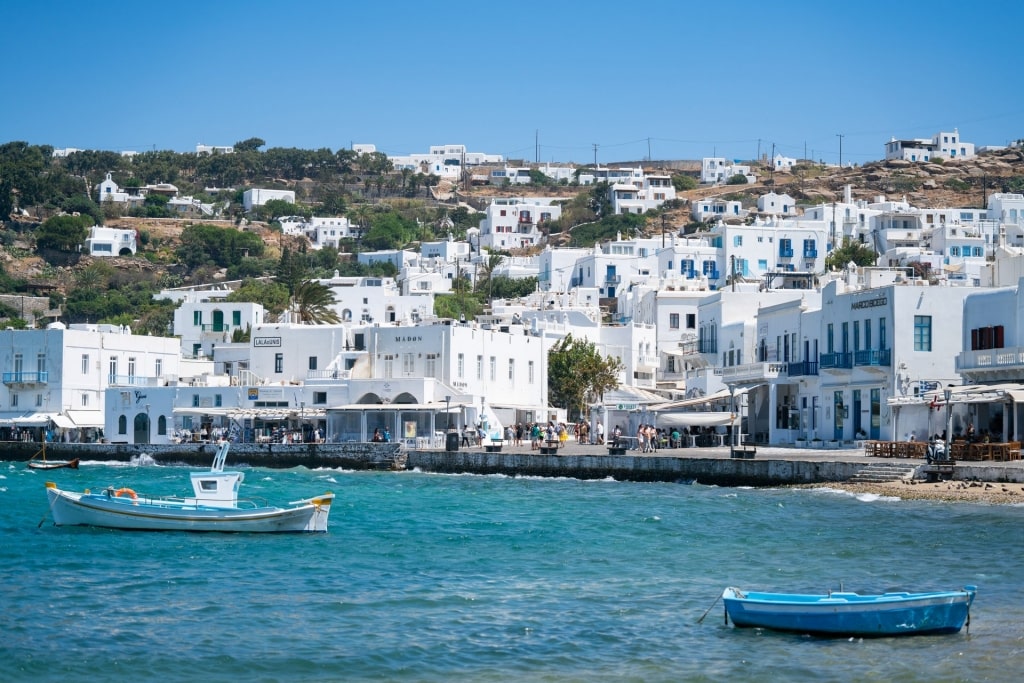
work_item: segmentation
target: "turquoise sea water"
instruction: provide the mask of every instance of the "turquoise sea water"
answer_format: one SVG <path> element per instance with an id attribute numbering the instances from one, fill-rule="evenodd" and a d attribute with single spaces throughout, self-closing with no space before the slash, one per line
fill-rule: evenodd
<path id="1" fill-rule="evenodd" d="M 821 490 L 752 490 L 683 485 L 397 473 L 248 469 L 242 493 L 280 503 L 333 489 L 337 496 L 328 534 L 244 535 L 132 532 L 39 526 L 47 511 L 44 481 L 70 489 L 128 486 L 151 494 L 187 493 L 187 469 L 85 464 L 77 471 L 34 472 L 19 463 L 0 462 L 0 624 L 0 681 L 151 681 L 749 681 L 1012 681 L 1024 678 L 1024 508 L 886 500 Z M 846 589 L 861 591 L 952 589 L 969 583 L 980 586 L 968 634 L 872 640 L 829 640 L 725 627 L 720 602 L 697 624 L 725 586 L 811 593 Z"/>

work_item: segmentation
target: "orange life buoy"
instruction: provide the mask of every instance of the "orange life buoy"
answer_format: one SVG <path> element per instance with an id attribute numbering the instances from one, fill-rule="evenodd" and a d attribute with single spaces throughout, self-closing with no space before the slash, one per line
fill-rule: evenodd
<path id="1" fill-rule="evenodd" d="M 125 487 L 118 489 L 114 492 L 115 497 L 128 496 L 134 501 L 138 499 L 136 492 L 130 488 Z"/>

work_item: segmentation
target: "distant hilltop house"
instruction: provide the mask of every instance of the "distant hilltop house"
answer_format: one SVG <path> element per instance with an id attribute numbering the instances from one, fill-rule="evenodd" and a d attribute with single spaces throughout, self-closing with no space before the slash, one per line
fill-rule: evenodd
<path id="1" fill-rule="evenodd" d="M 353 224 L 345 217 L 313 217 L 308 220 L 301 216 L 286 216 L 278 219 L 284 235 L 302 236 L 308 239 L 313 249 L 328 247 L 338 248 L 342 239 L 356 239 L 362 237 L 364 230 L 360 227 Z"/>
<path id="2" fill-rule="evenodd" d="M 778 194 L 773 191 L 761 196 L 757 200 L 757 204 L 758 212 L 765 214 L 787 216 L 791 216 L 797 213 L 795 200 L 787 194 Z"/>
<path id="3" fill-rule="evenodd" d="M 797 161 L 795 158 L 786 157 L 780 154 L 776 154 L 773 158 L 772 166 L 775 171 L 787 171 L 792 169 L 796 165 Z"/>
<path id="4" fill-rule="evenodd" d="M 488 180 L 490 185 L 515 184 L 528 184 L 532 182 L 531 171 L 537 170 L 552 181 L 557 182 L 565 181 L 570 182 L 574 177 L 576 168 L 572 166 L 553 166 L 545 164 L 544 166 L 539 166 L 535 169 L 529 166 L 517 167 L 506 165 L 502 168 L 491 170 Z"/>
<path id="5" fill-rule="evenodd" d="M 551 221 L 558 220 L 561 216 L 561 205 L 551 198 L 494 198 L 487 207 L 485 217 L 480 223 L 479 248 L 507 250 L 511 249 L 528 248 L 538 245 L 544 237 L 540 227 Z"/>
<path id="6" fill-rule="evenodd" d="M 243 197 L 243 207 L 246 212 L 250 212 L 253 208 L 265 205 L 268 201 L 277 200 L 282 200 L 294 204 L 296 200 L 296 196 L 294 191 L 288 190 L 264 189 L 254 188 L 244 192 Z"/>
<path id="7" fill-rule="evenodd" d="M 642 182 L 622 183 L 613 184 L 609 191 L 614 214 L 623 214 L 627 213 L 642 214 L 649 210 L 658 208 L 666 201 L 676 199 L 675 189 L 669 175 L 644 175 Z"/>
<path id="8" fill-rule="evenodd" d="M 701 176 L 700 181 L 705 184 L 716 184 L 725 182 L 737 174 L 745 177 L 748 183 L 754 183 L 757 179 L 756 175 L 751 172 L 750 166 L 738 164 L 719 157 L 702 158 Z"/>
<path id="9" fill-rule="evenodd" d="M 188 196 L 170 198 L 167 203 L 167 207 L 168 211 L 180 216 L 197 218 L 201 217 L 208 218 L 212 218 L 220 214 L 220 207 L 213 204 L 202 203 L 201 200 Z"/>
<path id="10" fill-rule="evenodd" d="M 92 256 L 121 256 L 134 255 L 137 251 L 138 241 L 137 232 L 132 229 L 124 229 L 99 226 L 93 226 L 86 241 L 86 252 Z"/>
<path id="11" fill-rule="evenodd" d="M 219 154 L 230 154 L 234 152 L 233 146 L 217 146 L 205 145 L 200 143 L 196 145 L 195 152 L 197 156 Z"/>
<path id="12" fill-rule="evenodd" d="M 958 129 L 954 128 L 952 132 L 938 132 L 930 139 L 897 139 L 893 137 L 885 145 L 885 160 L 899 159 L 914 162 L 928 162 L 938 158 L 946 159 L 971 158 L 975 156 L 975 144 L 964 142 L 960 137 Z"/>
<path id="13" fill-rule="evenodd" d="M 171 199 L 178 195 L 178 189 L 175 185 L 168 183 L 162 183 L 133 188 L 121 188 L 112 178 L 112 174 L 108 172 L 102 182 L 96 185 L 95 189 L 98 201 L 101 205 L 105 202 L 110 202 L 127 204 L 132 208 L 142 204 L 146 196 L 151 193 L 166 196 Z"/>
<path id="14" fill-rule="evenodd" d="M 454 145 L 431 145 L 427 154 L 393 155 L 387 155 L 395 170 L 409 169 L 415 172 L 431 174 L 444 178 L 460 178 L 463 167 L 504 163 L 504 157 L 500 155 L 488 154 L 477 152 L 467 152 L 465 145 Z M 358 145 L 360 149 L 376 149 L 371 145 Z"/>

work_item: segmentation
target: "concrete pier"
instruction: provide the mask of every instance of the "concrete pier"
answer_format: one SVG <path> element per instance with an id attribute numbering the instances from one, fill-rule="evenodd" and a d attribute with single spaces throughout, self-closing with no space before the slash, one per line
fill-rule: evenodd
<path id="1" fill-rule="evenodd" d="M 771 486 L 839 482 L 846 481 L 873 462 L 894 462 L 887 458 L 865 457 L 862 449 L 817 450 L 759 446 L 753 459 L 731 458 L 728 447 L 671 449 L 650 453 L 628 452 L 624 455 L 610 455 L 606 447 L 570 443 L 553 455 L 543 455 L 527 446 L 505 447 L 499 452 L 489 452 L 480 446 L 455 450 L 405 450 L 397 443 L 347 443 L 343 444 L 233 444 L 228 457 L 229 466 L 336 468 L 358 470 L 391 469 L 397 466 L 425 472 L 487 474 L 593 479 L 610 478 L 623 481 L 670 482 L 686 481 L 725 486 Z M 180 464 L 199 467 L 210 466 L 216 444 L 133 445 L 119 444 L 49 444 L 47 458 L 126 462 L 145 453 L 161 464 Z M 956 464 L 955 478 L 1024 483 L 1024 461 L 994 463 L 966 462 Z M 39 443 L 4 443 L 0 445 L 0 460 L 29 460 L 39 449 Z M 911 466 L 924 466 L 924 460 L 899 460 Z"/>

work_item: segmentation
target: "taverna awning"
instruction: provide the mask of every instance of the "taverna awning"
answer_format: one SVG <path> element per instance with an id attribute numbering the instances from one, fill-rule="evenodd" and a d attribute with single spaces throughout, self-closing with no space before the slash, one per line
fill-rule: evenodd
<path id="1" fill-rule="evenodd" d="M 1006 383 L 995 385 L 964 385 L 950 387 L 951 391 L 950 404 L 972 403 L 991 403 L 1024 402 L 1024 384 L 1014 383 Z M 888 405 L 898 407 L 927 404 L 932 407 L 942 406 L 946 405 L 944 389 L 940 388 L 915 395 L 890 397 L 887 401 Z"/>
<path id="2" fill-rule="evenodd" d="M 687 412 L 681 412 L 659 413 L 655 418 L 655 422 L 658 427 L 706 427 L 728 425 L 734 421 L 734 415 L 729 412 L 712 412 L 691 411 Z"/>

